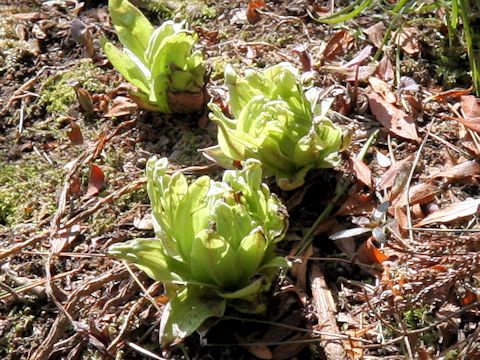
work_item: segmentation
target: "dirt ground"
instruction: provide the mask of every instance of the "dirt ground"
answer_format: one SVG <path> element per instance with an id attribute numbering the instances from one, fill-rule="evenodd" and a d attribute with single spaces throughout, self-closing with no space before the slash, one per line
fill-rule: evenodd
<path id="1" fill-rule="evenodd" d="M 207 90 L 212 100 L 226 105 L 223 71 L 228 63 L 239 69 L 262 68 L 287 60 L 311 76 L 325 98 L 335 99 L 328 116 L 352 136 L 338 169 L 310 171 L 304 187 L 290 192 L 281 191 L 270 179 L 265 180 L 287 205 L 291 225 L 280 252 L 291 260 L 292 268 L 277 279 L 268 299 L 268 313 L 258 318 L 230 311 L 225 318 L 213 321 L 210 331 L 197 333 L 171 348 L 161 349 L 158 338 L 161 311 L 167 300 L 162 286 L 132 266 L 105 255 L 109 244 L 153 235 L 144 171 L 147 160 L 154 155 L 168 157 L 173 166 L 194 177 L 205 173 L 217 179 L 222 173 L 197 151 L 216 144 L 217 127 L 208 120 L 208 111 L 185 115 L 164 115 L 141 110 L 129 100 L 124 80 L 110 65 L 98 44 L 101 35 L 118 42 L 109 19 L 107 1 L 3 0 L 0 4 L 0 359 L 171 359 L 447 359 L 480 358 L 480 227 L 479 223 L 480 189 L 480 104 L 472 89 L 467 55 L 461 37 L 449 39 L 442 6 L 423 10 L 416 2 L 400 17 L 395 17 L 387 3 L 371 7 L 349 21 L 330 25 L 314 20 L 330 13 L 331 1 L 271 1 L 249 13 L 246 1 L 188 1 L 142 0 L 134 1 L 156 26 L 166 19 L 186 20 L 198 34 L 209 73 Z M 335 1 L 335 13 L 351 2 Z M 79 25 L 92 39 L 77 36 Z"/>

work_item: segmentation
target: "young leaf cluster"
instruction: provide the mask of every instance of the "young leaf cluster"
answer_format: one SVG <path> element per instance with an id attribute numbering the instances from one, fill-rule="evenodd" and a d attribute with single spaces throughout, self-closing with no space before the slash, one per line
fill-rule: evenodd
<path id="1" fill-rule="evenodd" d="M 204 149 L 204 155 L 226 166 L 236 161 L 252 158 L 259 159 L 265 170 L 265 176 L 275 176 L 277 184 L 284 190 L 292 190 L 303 185 L 306 173 L 312 169 L 334 167 L 340 161 L 339 152 L 342 147 L 342 130 L 326 117 L 327 106 L 316 106 L 317 98 L 315 89 L 306 93 L 298 80 L 298 70 L 288 63 L 282 63 L 266 69 L 262 72 L 254 70 L 247 71 L 243 79 L 229 65 L 225 70 L 225 83 L 229 91 L 229 102 L 233 119 L 226 116 L 217 104 L 211 103 L 209 106 L 212 111 L 210 118 L 219 125 L 218 146 Z"/>
<path id="2" fill-rule="evenodd" d="M 110 15 L 118 37 L 124 47 L 122 51 L 106 40 L 102 39 L 102 48 L 112 64 L 136 89 L 133 94 L 139 103 L 147 109 L 167 113 L 185 113 L 201 109 L 205 103 L 204 84 L 205 72 L 202 53 L 194 48 L 198 40 L 196 34 L 183 28 L 184 24 L 167 21 L 155 29 L 142 12 L 126 0 L 109 0 Z"/>
<path id="3" fill-rule="evenodd" d="M 169 307 L 162 320 L 163 338 L 167 342 L 189 334 L 199 327 L 203 321 L 212 316 L 222 316 L 227 304 L 242 311 L 257 312 L 265 310 L 259 296 L 270 287 L 272 279 L 279 267 L 286 265 L 284 258 L 275 255 L 275 244 L 282 240 L 287 229 L 288 219 L 286 209 L 275 195 L 271 194 L 267 186 L 262 183 L 262 169 L 259 161 L 252 159 L 245 161 L 242 170 L 225 170 L 222 182 L 214 181 L 207 176 L 201 177 L 189 184 L 183 173 L 168 174 L 168 160 L 152 158 L 147 165 L 147 189 L 152 206 L 156 239 L 141 239 L 113 245 L 109 248 L 109 253 L 134 263 L 152 278 L 165 284 L 170 300 Z M 185 314 L 192 306 L 196 309 L 194 322 L 191 318 L 185 318 Z"/>

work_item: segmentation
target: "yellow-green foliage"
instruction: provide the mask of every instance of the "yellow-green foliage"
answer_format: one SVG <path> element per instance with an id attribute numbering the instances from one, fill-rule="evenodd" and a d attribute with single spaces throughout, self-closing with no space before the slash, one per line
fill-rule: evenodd
<path id="1" fill-rule="evenodd" d="M 100 92 L 106 90 L 106 85 L 100 82 L 98 78 L 102 71 L 90 62 L 82 62 L 65 72 L 59 72 L 52 76 L 46 79 L 42 85 L 42 89 L 40 95 L 40 106 L 44 107 L 49 113 L 62 114 L 67 113 L 70 107 L 77 101 L 74 88 L 71 84 L 77 82 L 79 85 L 91 92 Z"/>
<path id="2" fill-rule="evenodd" d="M 0 226 L 10 226 L 21 223 L 25 221 L 36 221 L 53 212 L 55 208 L 55 192 L 61 181 L 62 173 L 58 168 L 54 168 L 49 164 L 36 160 L 30 161 L 23 161 L 21 165 L 0 162 Z"/>
<path id="3" fill-rule="evenodd" d="M 191 23 L 195 23 L 203 19 L 211 19 L 216 18 L 218 14 L 216 2 L 209 0 L 174 1 L 170 0 L 144 0 L 142 1 L 148 9 L 159 13 L 164 17 L 170 19 L 184 19 Z"/>

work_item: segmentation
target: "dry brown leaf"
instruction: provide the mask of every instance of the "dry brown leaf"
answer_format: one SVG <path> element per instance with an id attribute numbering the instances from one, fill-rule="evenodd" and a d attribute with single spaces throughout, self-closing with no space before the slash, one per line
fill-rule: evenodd
<path id="1" fill-rule="evenodd" d="M 422 183 L 414 185 L 410 188 L 409 195 L 409 205 L 420 204 L 425 204 L 431 202 L 439 191 L 439 188 L 429 183 Z M 393 205 L 398 207 L 402 207 L 407 205 L 407 195 L 404 191 L 402 194 L 396 201 Z"/>
<path id="2" fill-rule="evenodd" d="M 395 43 L 402 48 L 402 50 L 411 55 L 418 54 L 420 51 L 420 44 L 418 40 L 418 30 L 413 27 L 404 27 L 400 32 L 396 34 L 395 39 Z"/>
<path id="3" fill-rule="evenodd" d="M 352 168 L 352 169 L 357 179 L 365 185 L 369 187 L 369 188 L 373 188 L 372 181 L 372 176 L 371 171 L 367 165 L 364 162 L 353 157 L 349 158 Z"/>
<path id="4" fill-rule="evenodd" d="M 249 0 L 248 2 L 246 15 L 247 19 L 250 24 L 254 24 L 258 22 L 261 18 L 259 13 L 255 10 L 265 8 L 266 6 L 265 2 L 262 0 Z"/>
<path id="5" fill-rule="evenodd" d="M 401 207 L 395 207 L 393 216 L 396 221 L 398 225 L 398 228 L 401 234 L 401 235 L 405 235 L 407 231 L 405 230 L 408 226 L 408 219 L 406 214 L 403 208 Z"/>
<path id="6" fill-rule="evenodd" d="M 84 142 L 84 140 L 82 132 L 80 128 L 73 119 L 70 122 L 70 128 L 67 132 L 67 135 L 69 139 L 73 145 L 82 145 Z"/>
<path id="7" fill-rule="evenodd" d="M 375 207 L 375 203 L 370 194 L 361 193 L 358 189 L 354 190 L 355 191 L 350 192 L 338 211 L 337 211 L 335 215 L 340 216 L 365 215 L 371 214 Z"/>
<path id="8" fill-rule="evenodd" d="M 312 70 L 312 60 L 310 54 L 307 49 L 307 46 L 299 44 L 293 50 L 292 48 L 292 53 L 297 54 L 299 58 L 299 60 L 302 66 L 302 70 L 303 72 L 307 72 Z"/>
<path id="9" fill-rule="evenodd" d="M 95 164 L 92 164 L 91 166 L 88 185 L 86 196 L 92 196 L 98 194 L 103 187 L 105 183 L 105 177 L 103 172 L 99 166 Z"/>
<path id="10" fill-rule="evenodd" d="M 454 89 L 443 92 L 433 96 L 431 100 L 439 101 L 443 101 L 447 100 L 451 98 L 456 98 L 465 95 L 469 94 L 472 92 L 472 88 L 468 89 Z"/>
<path id="11" fill-rule="evenodd" d="M 451 179 L 461 179 L 467 177 L 472 177 L 480 175 L 480 164 L 478 160 L 468 160 L 470 161 L 465 161 L 459 164 L 449 168 L 445 170 L 440 171 L 427 177 L 429 179 L 433 179 L 443 177 Z"/>
<path id="12" fill-rule="evenodd" d="M 129 115 L 133 113 L 137 110 L 138 106 L 135 102 L 133 102 L 130 98 L 122 96 L 119 96 L 114 99 L 112 103 L 112 107 L 110 109 L 107 114 L 103 115 L 106 117 L 117 117 L 125 115 Z"/>
<path id="13" fill-rule="evenodd" d="M 398 161 L 394 164 L 384 173 L 379 182 L 377 186 L 377 190 L 381 191 L 387 188 L 391 187 L 395 184 L 395 180 L 399 174 L 403 173 L 410 170 L 412 165 L 413 155 L 411 155 L 400 161 Z"/>
<path id="14" fill-rule="evenodd" d="M 347 29 L 342 29 L 335 34 L 328 42 L 323 53 L 323 60 L 329 61 L 334 59 L 338 56 L 342 55 L 346 53 L 350 44 L 353 42 L 354 38 Z"/>
<path id="15" fill-rule="evenodd" d="M 424 215 L 420 205 L 418 204 L 414 204 L 411 208 L 412 214 L 412 218 L 415 219 L 423 219 L 424 217 Z"/>
<path id="16" fill-rule="evenodd" d="M 373 243 L 372 238 L 367 239 L 359 248 L 357 252 L 356 259 L 362 263 L 367 264 L 379 264 L 386 260 L 390 258 L 384 252 L 376 247 Z"/>
<path id="17" fill-rule="evenodd" d="M 372 42 L 375 47 L 379 48 L 383 45 L 382 44 L 385 33 L 386 28 L 383 22 L 379 22 L 374 25 L 364 30 L 364 33 L 366 33 L 368 37 L 368 39 Z"/>
<path id="18" fill-rule="evenodd" d="M 246 346 L 245 348 L 247 351 L 251 353 L 255 356 L 260 359 L 272 359 L 273 357 L 272 353 L 267 346 L 263 345 L 254 345 L 250 346 Z"/>
<path id="19" fill-rule="evenodd" d="M 460 97 L 461 106 L 466 118 L 479 118 L 480 116 L 480 108 L 479 99 L 476 97 L 472 95 L 464 95 Z"/>
<path id="20" fill-rule="evenodd" d="M 394 104 L 398 101 L 395 95 L 391 90 L 391 87 L 384 81 L 378 78 L 374 77 L 370 77 L 368 80 L 374 92 L 380 95 L 383 99 L 389 103 Z"/>
<path id="21" fill-rule="evenodd" d="M 454 120 L 465 126 L 465 127 L 470 129 L 476 132 L 480 133 L 480 117 L 478 118 L 472 118 L 468 119 L 453 117 L 447 117 L 447 119 L 452 120 Z"/>
<path id="22" fill-rule="evenodd" d="M 420 227 L 431 224 L 438 223 L 447 223 L 467 217 L 474 215 L 479 213 L 480 203 L 480 199 L 476 199 L 472 200 L 468 200 L 453 204 L 445 207 L 431 214 L 426 217 L 421 221 L 414 226 L 416 227 Z"/>
<path id="23" fill-rule="evenodd" d="M 372 92 L 369 96 L 369 103 L 371 111 L 377 120 L 388 130 L 394 134 L 405 139 L 412 140 L 420 143 L 420 139 L 418 136 L 415 123 L 413 118 L 402 110 L 387 102 L 383 98 L 377 94 Z"/>
<path id="24" fill-rule="evenodd" d="M 357 66 L 352 67 L 348 68 L 348 71 L 346 75 L 345 81 L 350 82 L 355 82 L 357 81 L 362 82 L 366 82 L 374 73 L 376 69 L 377 68 L 373 65 L 367 65 L 363 66 L 359 66 L 358 69 L 358 74 L 357 71 Z"/>
<path id="25" fill-rule="evenodd" d="M 344 347 L 347 354 L 351 360 L 363 359 L 363 343 L 360 341 L 349 339 L 343 341 Z M 373 325 L 368 325 L 360 329 L 349 329 L 344 332 L 347 335 L 352 337 L 361 338 L 369 331 L 375 326 Z"/>
<path id="26" fill-rule="evenodd" d="M 81 192 L 81 183 L 80 178 L 78 175 L 74 174 L 71 178 L 67 192 L 67 197 L 70 198 L 74 198 L 78 196 Z"/>
<path id="27" fill-rule="evenodd" d="M 379 78 L 387 82 L 393 80 L 395 75 L 394 71 L 393 66 L 387 55 L 384 55 L 377 66 L 376 73 Z"/>
<path id="28" fill-rule="evenodd" d="M 343 65 L 344 68 L 348 68 L 357 66 L 362 64 L 363 63 L 369 58 L 372 51 L 372 46 L 368 45 L 356 54 L 350 61 Z"/>

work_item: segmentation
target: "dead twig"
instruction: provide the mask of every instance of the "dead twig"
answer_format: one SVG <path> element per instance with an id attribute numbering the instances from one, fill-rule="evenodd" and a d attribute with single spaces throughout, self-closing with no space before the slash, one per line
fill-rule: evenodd
<path id="1" fill-rule="evenodd" d="M 336 322 L 336 308 L 334 300 L 330 290 L 327 285 L 323 274 L 318 264 L 313 264 L 311 269 L 310 278 L 313 302 L 318 321 L 319 328 L 324 329 L 330 333 L 336 334 L 340 334 L 338 326 Z M 321 335 L 320 336 L 320 342 L 325 352 L 326 358 L 329 360 L 342 360 L 346 358 L 346 353 L 341 341 L 328 339 Z"/>
<path id="2" fill-rule="evenodd" d="M 128 273 L 125 269 L 119 268 L 114 268 L 108 272 L 86 283 L 82 286 L 76 289 L 69 297 L 65 309 L 71 316 L 72 318 L 76 318 L 78 315 L 78 311 L 77 306 L 82 298 L 102 288 L 106 283 L 127 278 Z M 63 312 L 58 315 L 47 336 L 36 350 L 29 356 L 28 360 L 43 360 L 48 359 L 54 346 L 65 332 L 65 330 L 69 323 L 68 319 Z"/>

